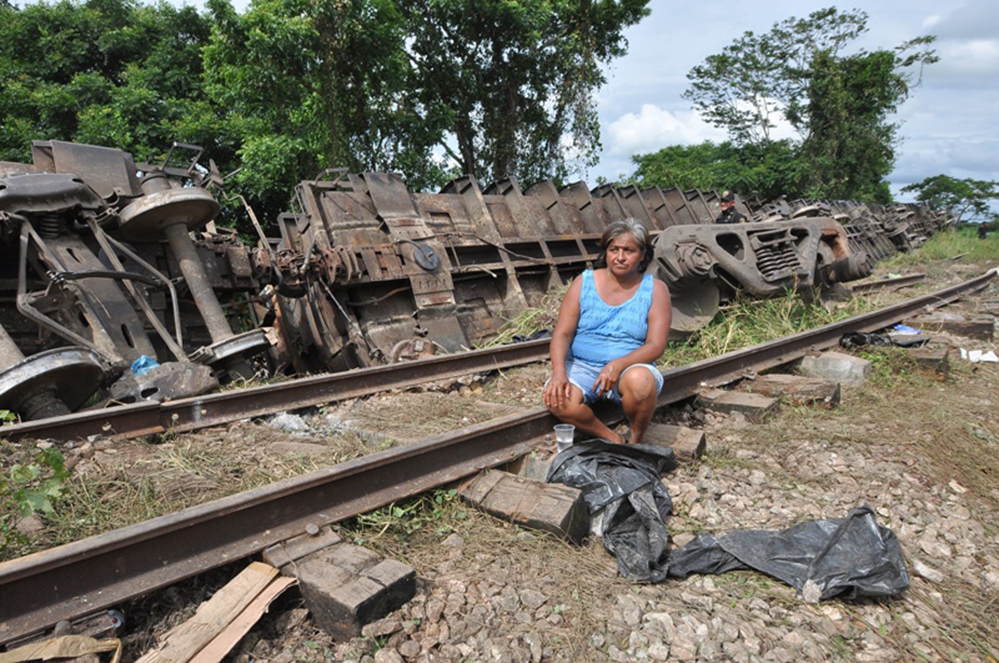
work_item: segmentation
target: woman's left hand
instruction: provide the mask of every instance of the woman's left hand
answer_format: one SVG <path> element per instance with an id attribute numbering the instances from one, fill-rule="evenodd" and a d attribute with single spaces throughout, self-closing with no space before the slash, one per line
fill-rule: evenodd
<path id="1" fill-rule="evenodd" d="M 603 367 L 593 385 L 592 390 L 599 396 L 608 393 L 615 388 L 621 373 L 621 369 L 616 360 L 610 362 Z"/>

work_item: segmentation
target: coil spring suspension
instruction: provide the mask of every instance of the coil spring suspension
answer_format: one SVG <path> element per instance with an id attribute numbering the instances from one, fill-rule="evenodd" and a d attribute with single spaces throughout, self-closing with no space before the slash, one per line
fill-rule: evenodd
<path id="1" fill-rule="evenodd" d="M 65 219 L 61 214 L 49 212 L 37 214 L 34 219 L 34 226 L 39 235 L 44 239 L 55 239 L 66 229 L 67 224 Z"/>

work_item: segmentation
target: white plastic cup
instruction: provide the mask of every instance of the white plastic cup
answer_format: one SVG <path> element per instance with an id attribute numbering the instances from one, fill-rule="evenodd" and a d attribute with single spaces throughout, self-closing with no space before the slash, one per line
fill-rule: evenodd
<path id="1" fill-rule="evenodd" d="M 554 428 L 558 453 L 564 451 L 570 447 L 573 443 L 574 432 L 575 428 L 574 425 L 568 424 L 558 424 L 554 426 Z"/>

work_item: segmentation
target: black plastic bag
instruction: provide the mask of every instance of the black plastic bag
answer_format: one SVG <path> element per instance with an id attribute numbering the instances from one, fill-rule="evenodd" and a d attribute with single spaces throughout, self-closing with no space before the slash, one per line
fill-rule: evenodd
<path id="1" fill-rule="evenodd" d="M 841 337 L 840 343 L 843 347 L 848 348 L 867 346 L 885 347 L 889 346 L 908 347 L 919 347 L 929 342 L 930 337 L 919 335 L 890 335 L 862 332 L 848 332 Z"/>
<path id="2" fill-rule="evenodd" d="M 684 578 L 693 573 L 708 574 L 748 568 L 766 573 L 792 586 L 810 602 L 836 597 L 847 599 L 895 596 L 909 588 L 909 579 L 899 542 L 892 531 L 878 524 L 873 509 L 865 505 L 854 509 L 845 518 L 809 521 L 781 531 L 761 530 L 737 530 L 721 536 L 701 534 L 670 557 L 669 573 L 671 577 Z"/>
<path id="3" fill-rule="evenodd" d="M 704 533 L 670 554 L 666 521 L 671 510 L 671 500 L 659 477 L 675 468 L 676 461 L 671 449 L 648 445 L 620 445 L 592 439 L 569 448 L 554 459 L 547 480 L 580 488 L 592 516 L 603 511 L 603 541 L 606 549 L 617 558 L 620 575 L 638 582 L 660 582 L 670 577 L 683 579 L 692 574 L 718 574 L 736 570 L 758 570 L 793 586 L 808 602 L 837 597 L 846 599 L 895 596 L 908 589 L 909 579 L 899 543 L 893 532 L 878 524 L 870 506 L 855 507 L 845 518 L 809 521 L 783 530 L 736 530 L 723 535 Z"/>
<path id="4" fill-rule="evenodd" d="M 542 329 L 527 335 L 514 335 L 511 339 L 511 343 L 518 343 L 550 338 L 551 338 L 553 330 L 551 329 Z"/>
<path id="5" fill-rule="evenodd" d="M 668 532 L 665 522 L 671 510 L 671 499 L 660 479 L 663 473 L 673 470 L 677 464 L 672 449 L 650 445 L 619 445 L 597 439 L 575 444 L 555 458 L 549 471 L 548 481 L 566 484 L 581 489 L 592 517 L 603 510 L 603 542 L 606 549 L 617 558 L 620 575 L 632 580 L 642 582 L 659 582 L 667 578 Z"/>
<path id="6" fill-rule="evenodd" d="M 885 335 L 868 332 L 848 332 L 841 337 L 840 344 L 846 348 L 866 346 L 885 347 L 893 345 L 892 339 Z"/>

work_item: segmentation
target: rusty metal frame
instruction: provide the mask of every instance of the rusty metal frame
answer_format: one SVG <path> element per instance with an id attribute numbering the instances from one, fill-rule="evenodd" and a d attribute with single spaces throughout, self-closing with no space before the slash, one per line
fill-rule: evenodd
<path id="1" fill-rule="evenodd" d="M 59 547 L 0 564 L 0 645 L 69 619 L 84 615 L 258 552 L 268 546 L 304 532 L 307 526 L 330 524 L 511 460 L 529 450 L 533 442 L 549 431 L 556 418 L 541 407 L 260 488 Z M 928 306 L 938 306 L 989 285 L 999 270 L 991 270 L 984 275 L 930 295 L 850 319 L 664 372 L 668 387 L 658 401 L 661 406 L 694 395 L 702 386 L 723 384 L 744 374 L 788 362 L 813 350 L 834 346 L 847 331 L 873 331 L 903 319 Z"/>

